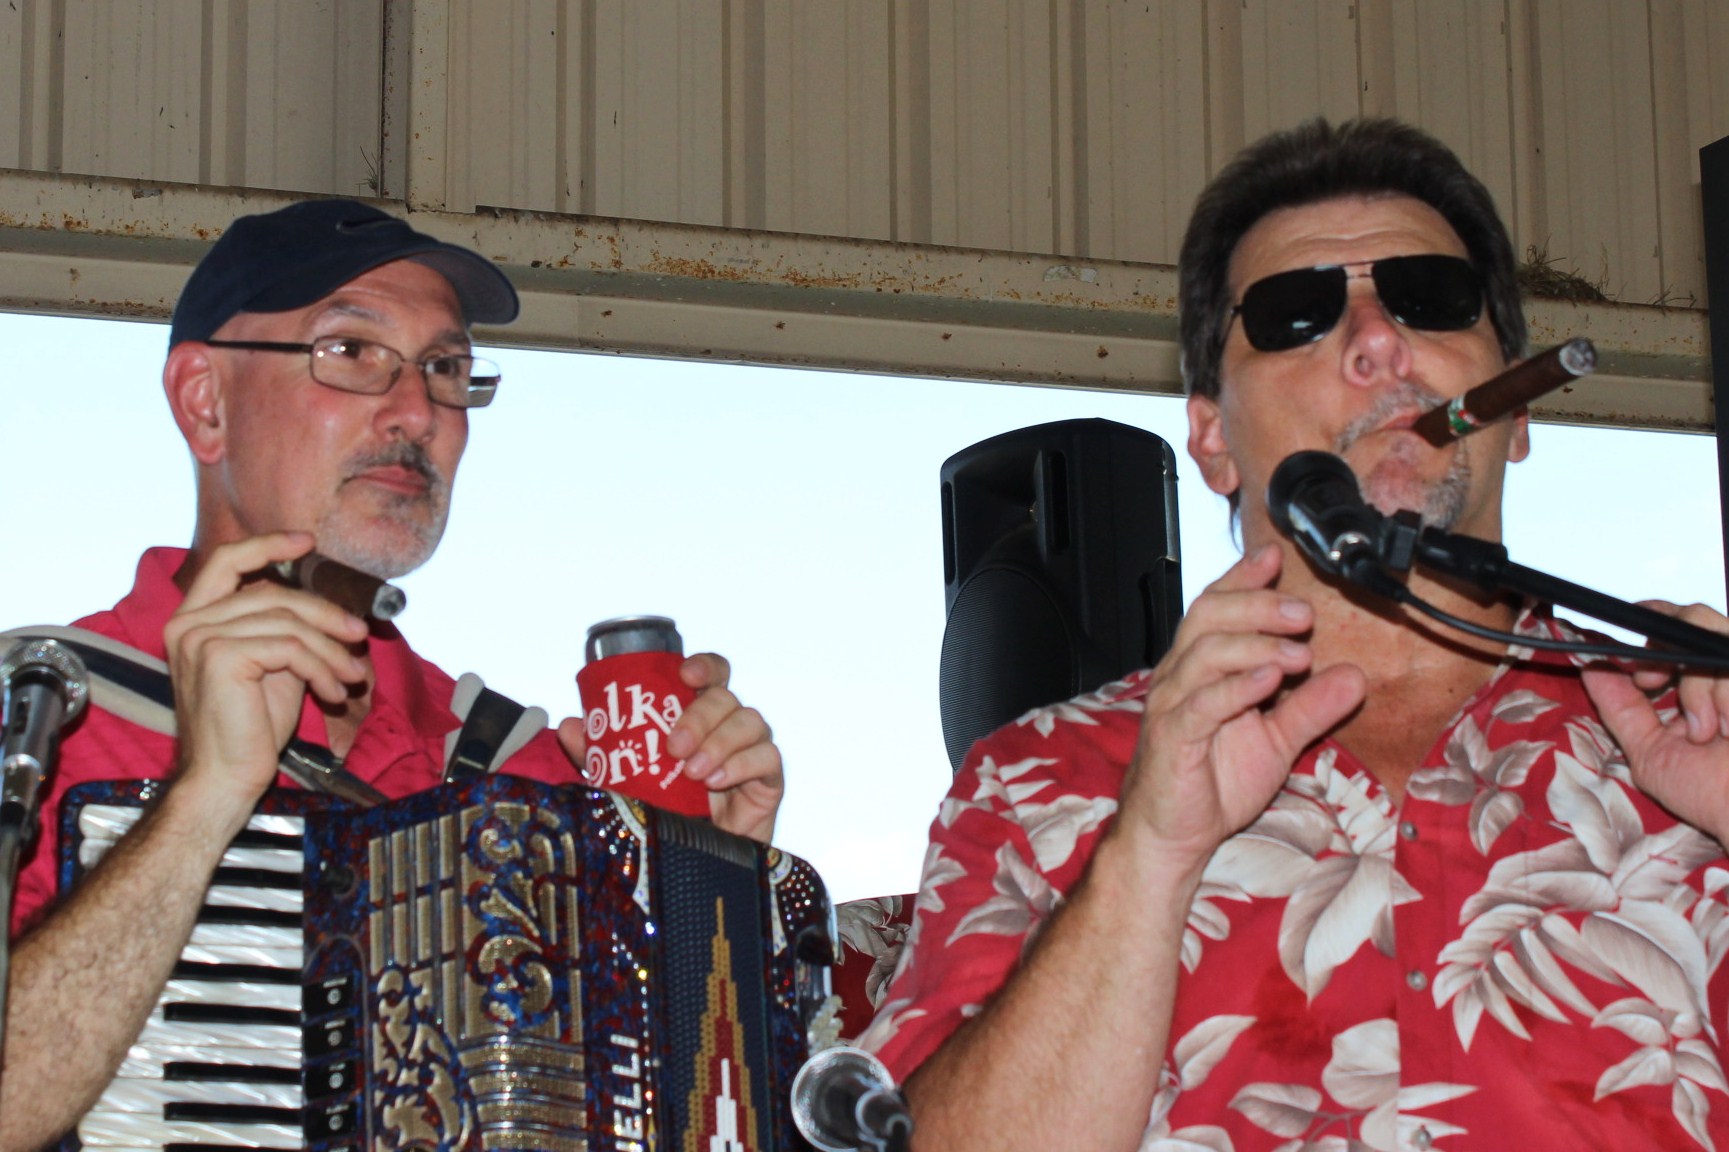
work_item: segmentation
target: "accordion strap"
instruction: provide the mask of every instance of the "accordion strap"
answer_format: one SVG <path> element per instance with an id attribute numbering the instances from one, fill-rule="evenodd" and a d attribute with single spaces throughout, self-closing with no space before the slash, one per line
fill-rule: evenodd
<path id="1" fill-rule="evenodd" d="M 17 640 L 56 639 L 74 651 L 84 662 L 90 677 L 91 702 L 122 719 L 173 738 L 176 734 L 173 687 L 164 661 L 129 645 L 87 629 L 44 624 L 0 632 L 0 637 Z M 458 679 L 451 706 L 464 725 L 446 738 L 446 782 L 456 782 L 491 773 L 549 724 L 548 714 L 540 707 L 526 707 L 487 687 L 471 672 Z M 279 768 L 303 788 L 332 794 L 364 807 L 386 800 L 385 795 L 345 769 L 330 749 L 293 736 L 281 754 Z"/>
<path id="2" fill-rule="evenodd" d="M 545 710 L 538 707 L 525 707 L 512 699 L 485 686 L 480 677 L 467 672 L 459 678 L 452 702 L 452 711 L 463 720 L 462 728 L 446 737 L 446 783 L 464 781 L 497 771 L 500 764 L 548 726 L 549 718 Z"/>
<path id="3" fill-rule="evenodd" d="M 69 626 L 43 625 L 0 631 L 0 637 L 16 640 L 53 639 L 64 644 L 82 659 L 90 678 L 90 696 L 92 703 L 129 722 L 170 737 L 177 736 L 173 689 L 165 662 L 131 646 L 90 630 Z M 364 807 L 386 800 L 384 794 L 346 770 L 330 750 L 294 736 L 280 755 L 279 768 L 303 788 L 328 793 Z"/>

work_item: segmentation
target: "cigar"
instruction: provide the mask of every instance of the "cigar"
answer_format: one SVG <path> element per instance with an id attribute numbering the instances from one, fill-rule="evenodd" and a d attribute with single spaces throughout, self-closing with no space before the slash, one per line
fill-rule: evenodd
<path id="1" fill-rule="evenodd" d="M 1524 406 L 1534 399 L 1594 370 L 1597 361 L 1594 346 L 1588 338 L 1576 337 L 1510 369 L 1454 399 L 1425 413 L 1411 426 L 1413 430 L 1434 446 L 1440 447 L 1471 433 Z"/>
<path id="2" fill-rule="evenodd" d="M 276 562 L 269 567 L 284 582 L 326 599 L 354 615 L 382 622 L 392 619 L 406 608 L 406 595 L 401 589 L 378 578 L 362 572 L 314 551 L 293 560 Z"/>

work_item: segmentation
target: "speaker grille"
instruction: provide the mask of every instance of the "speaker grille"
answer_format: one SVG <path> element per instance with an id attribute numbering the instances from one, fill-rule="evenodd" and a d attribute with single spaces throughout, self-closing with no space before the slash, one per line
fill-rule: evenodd
<path id="1" fill-rule="evenodd" d="M 1083 689 L 1079 682 L 1080 660 L 1076 640 L 1058 603 L 1033 575 L 1012 567 L 984 567 L 962 585 L 951 608 L 942 643 L 939 679 L 941 718 L 946 748 L 952 765 L 957 768 L 975 740 L 1030 709 L 1070 698 Z"/>

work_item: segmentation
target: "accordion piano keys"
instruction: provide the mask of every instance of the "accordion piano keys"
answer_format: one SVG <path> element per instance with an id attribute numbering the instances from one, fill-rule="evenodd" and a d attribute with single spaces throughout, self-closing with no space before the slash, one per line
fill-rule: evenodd
<path id="1" fill-rule="evenodd" d="M 223 1145 L 286 1150 L 304 1148 L 301 1033 L 301 971 L 304 960 L 301 818 L 256 814 L 225 855 L 189 943 L 167 987 L 113 1081 L 76 1130 L 81 1143 L 88 1149 L 149 1149 L 175 1144 Z M 138 820 L 141 808 L 90 804 L 79 811 L 80 865 L 91 866 Z"/>

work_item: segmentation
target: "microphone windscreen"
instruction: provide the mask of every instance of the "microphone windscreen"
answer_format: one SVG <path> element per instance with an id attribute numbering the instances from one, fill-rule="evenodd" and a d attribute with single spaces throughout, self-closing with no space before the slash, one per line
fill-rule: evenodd
<path id="1" fill-rule="evenodd" d="M 1325 504 L 1361 502 L 1360 489 L 1355 475 L 1344 461 L 1334 454 L 1313 450 L 1304 450 L 1289 455 L 1277 466 L 1268 483 L 1267 508 L 1275 526 L 1284 534 L 1290 535 L 1294 529 L 1289 513 L 1293 502 L 1308 498 L 1324 487 L 1337 487 Z"/>
<path id="2" fill-rule="evenodd" d="M 47 679 L 57 686 L 64 699 L 64 720 L 69 721 L 77 717 L 87 704 L 89 692 L 89 678 L 83 661 L 67 646 L 54 639 L 45 638 L 17 642 L 0 660 L 0 685 L 7 685 L 33 678 Z"/>

